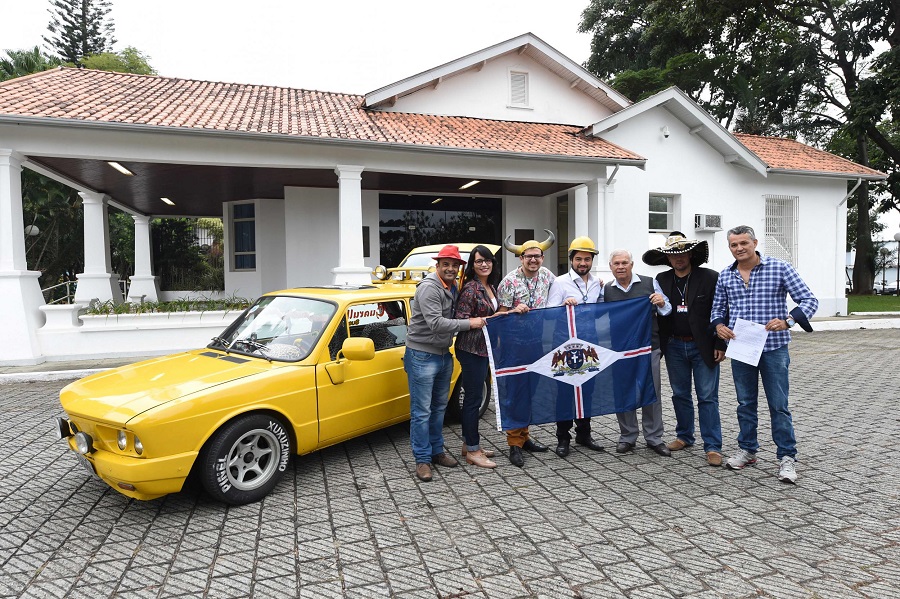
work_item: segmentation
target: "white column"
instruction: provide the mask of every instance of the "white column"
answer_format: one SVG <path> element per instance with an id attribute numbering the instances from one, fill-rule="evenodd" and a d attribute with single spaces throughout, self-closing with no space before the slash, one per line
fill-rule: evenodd
<path id="1" fill-rule="evenodd" d="M 109 199 L 105 194 L 80 192 L 83 201 L 84 219 L 84 272 L 77 274 L 78 283 L 74 300 L 78 302 L 88 302 L 95 298 L 102 302 L 111 300 L 116 303 L 122 303 L 123 299 L 117 276 L 110 273 L 111 267 L 107 203 Z"/>
<path id="2" fill-rule="evenodd" d="M 159 290 L 158 277 L 152 275 L 152 251 L 150 229 L 150 223 L 151 217 L 140 215 L 131 215 L 135 223 L 134 238 L 135 273 L 130 278 L 130 283 L 128 293 L 128 299 L 133 302 L 150 301 L 159 301 Z"/>
<path id="3" fill-rule="evenodd" d="M 0 365 L 36 364 L 44 361 L 36 333 L 44 323 L 44 317 L 40 310 L 44 303 L 39 283 L 40 272 L 27 271 L 24 236 L 24 224 L 21 188 L 22 156 L 8 149 L 0 149 L 0 328 L 4 333 L 4 343 L 0 343 Z"/>
<path id="4" fill-rule="evenodd" d="M 339 183 L 339 239 L 338 266 L 332 270 L 334 277 L 333 284 L 371 284 L 371 270 L 364 265 L 362 230 L 361 174 L 365 167 L 353 165 L 338 165 L 335 170 Z"/>
<path id="5" fill-rule="evenodd" d="M 586 186 L 580 186 L 568 194 L 572 201 L 570 204 L 574 220 L 574 226 L 570 237 L 574 238 L 582 236 L 590 236 L 597 245 L 600 241 L 590 235 L 589 226 L 588 190 Z"/>
<path id="6" fill-rule="evenodd" d="M 609 215 L 609 207 L 611 203 L 611 185 L 608 185 L 605 178 L 599 178 L 587 182 L 588 230 L 588 235 L 594 240 L 599 253 L 593 271 L 606 281 L 612 276 L 608 264 L 610 251 L 615 250 Z"/>

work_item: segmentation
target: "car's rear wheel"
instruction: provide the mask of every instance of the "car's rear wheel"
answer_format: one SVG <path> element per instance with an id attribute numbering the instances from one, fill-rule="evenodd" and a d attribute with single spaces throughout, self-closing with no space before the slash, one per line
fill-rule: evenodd
<path id="1" fill-rule="evenodd" d="M 224 426 L 214 434 L 201 453 L 199 478 L 205 490 L 215 499 L 233 505 L 240 505 L 259 501 L 272 490 L 284 474 L 292 454 L 292 439 L 282 421 L 277 417 L 265 414 L 253 414 L 240 417 Z"/>
<path id="2" fill-rule="evenodd" d="M 463 402 L 465 394 L 462 384 L 462 376 L 457 381 L 448 403 L 447 414 L 452 420 L 459 422 L 461 419 Z M 478 413 L 480 419 L 486 411 L 491 399 L 491 381 L 489 375 L 483 383 L 482 401 Z"/>

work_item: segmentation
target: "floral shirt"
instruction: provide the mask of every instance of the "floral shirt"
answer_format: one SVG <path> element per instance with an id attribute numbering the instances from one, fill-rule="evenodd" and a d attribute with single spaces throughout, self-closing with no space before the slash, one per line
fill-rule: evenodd
<path id="1" fill-rule="evenodd" d="M 479 280 L 472 279 L 466 282 L 463 287 L 458 298 L 454 318 L 460 319 L 486 317 L 495 313 L 494 307 L 485 287 Z M 487 358 L 487 351 L 486 344 L 482 330 L 477 329 L 458 332 L 455 346 L 457 350 L 461 350 Z M 497 297 L 497 290 L 494 286 L 490 288 L 495 298 Z"/>
<path id="2" fill-rule="evenodd" d="M 543 308 L 548 306 L 549 289 L 556 277 L 546 267 L 541 267 L 536 276 L 530 279 L 524 276 L 520 266 L 505 276 L 498 287 L 497 296 L 499 305 L 510 309 L 522 303 L 526 304 L 529 308 Z"/>

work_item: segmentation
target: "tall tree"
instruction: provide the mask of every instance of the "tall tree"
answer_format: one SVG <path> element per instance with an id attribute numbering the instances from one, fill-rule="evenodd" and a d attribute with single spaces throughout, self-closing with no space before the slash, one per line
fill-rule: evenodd
<path id="1" fill-rule="evenodd" d="M 43 38 L 44 42 L 56 51 L 58 55 L 68 62 L 79 65 L 83 57 L 110 51 L 115 43 L 113 19 L 109 16 L 111 9 L 109 0 L 51 0 L 51 20 L 48 26 L 51 35 Z"/>
<path id="2" fill-rule="evenodd" d="M 616 76 L 612 83 L 636 99 L 673 84 L 681 87 L 725 125 L 733 129 L 760 134 L 798 135 L 822 147 L 837 133 L 853 141 L 844 155 L 867 167 L 872 163 L 873 146 L 888 160 L 877 165 L 891 173 L 892 181 L 875 189 L 883 193 L 882 207 L 897 205 L 897 169 L 900 159 L 896 122 L 900 116 L 900 4 L 895 0 L 808 0 L 804 2 L 765 0 L 592 0 L 584 13 L 580 29 L 594 34 L 588 67 L 602 77 Z M 874 276 L 874 251 L 870 230 L 870 185 L 863 181 L 854 197 L 858 209 L 855 236 L 854 290 L 871 290 Z"/>

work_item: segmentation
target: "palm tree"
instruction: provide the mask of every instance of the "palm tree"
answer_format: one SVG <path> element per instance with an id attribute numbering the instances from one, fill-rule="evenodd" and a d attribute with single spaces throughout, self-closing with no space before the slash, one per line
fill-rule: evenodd
<path id="1" fill-rule="evenodd" d="M 0 81 L 11 79 L 51 69 L 62 64 L 61 59 L 43 53 L 38 45 L 32 49 L 18 50 L 5 50 L 7 57 L 0 59 Z"/>

